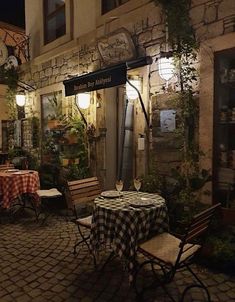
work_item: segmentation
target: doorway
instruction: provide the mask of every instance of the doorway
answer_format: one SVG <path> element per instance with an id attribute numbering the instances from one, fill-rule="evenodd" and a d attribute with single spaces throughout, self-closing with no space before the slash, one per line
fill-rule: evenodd
<path id="1" fill-rule="evenodd" d="M 107 128 L 106 139 L 106 174 L 105 189 L 111 189 L 115 188 L 115 181 L 118 179 L 122 179 L 124 183 L 124 189 L 129 189 L 133 176 L 133 157 L 134 153 L 133 134 L 134 106 L 133 102 L 129 102 L 126 97 L 125 88 L 124 86 L 110 88 L 105 90 L 106 110 L 106 124 Z"/>

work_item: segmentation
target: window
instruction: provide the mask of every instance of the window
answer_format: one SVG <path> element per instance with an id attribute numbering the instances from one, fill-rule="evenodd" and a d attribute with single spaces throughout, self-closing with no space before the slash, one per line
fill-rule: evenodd
<path id="1" fill-rule="evenodd" d="M 64 35 L 65 35 L 66 31 L 65 12 L 65 0 L 44 0 L 44 40 L 45 44 L 49 43 Z"/>
<path id="2" fill-rule="evenodd" d="M 102 0 L 102 14 L 104 14 L 112 10 L 125 3 L 129 1 L 130 0 Z"/>

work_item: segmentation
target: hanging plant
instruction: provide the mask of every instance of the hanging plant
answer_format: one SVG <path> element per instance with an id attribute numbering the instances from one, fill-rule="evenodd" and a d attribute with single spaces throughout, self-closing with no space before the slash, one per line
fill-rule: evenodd
<path id="1" fill-rule="evenodd" d="M 14 68 L 6 69 L 3 67 L 1 67 L 0 70 L 0 78 L 3 83 L 8 86 L 5 97 L 7 101 L 8 109 L 8 115 L 11 120 L 17 119 L 17 109 L 15 99 L 15 97 L 17 89 L 18 77 L 18 73 L 16 69 Z"/>

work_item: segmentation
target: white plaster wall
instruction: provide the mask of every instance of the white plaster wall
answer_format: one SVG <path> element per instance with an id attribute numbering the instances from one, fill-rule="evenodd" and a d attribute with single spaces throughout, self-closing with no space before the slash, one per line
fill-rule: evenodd
<path id="1" fill-rule="evenodd" d="M 25 22 L 25 26 L 26 34 L 31 36 L 30 37 L 30 46 L 31 56 L 35 57 L 40 54 L 40 47 L 38 47 L 42 44 L 41 37 L 41 30 L 43 22 L 42 9 L 42 1 L 38 0 L 25 0 L 25 17 L 26 15 Z"/>

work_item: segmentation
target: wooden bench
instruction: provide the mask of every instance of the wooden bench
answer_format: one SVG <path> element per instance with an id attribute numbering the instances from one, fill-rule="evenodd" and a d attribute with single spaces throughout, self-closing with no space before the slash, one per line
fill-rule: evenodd
<path id="1" fill-rule="evenodd" d="M 0 172 L 4 172 L 10 169 L 14 169 L 14 165 L 12 164 L 6 165 L 8 164 L 4 164 L 0 165 Z"/>

